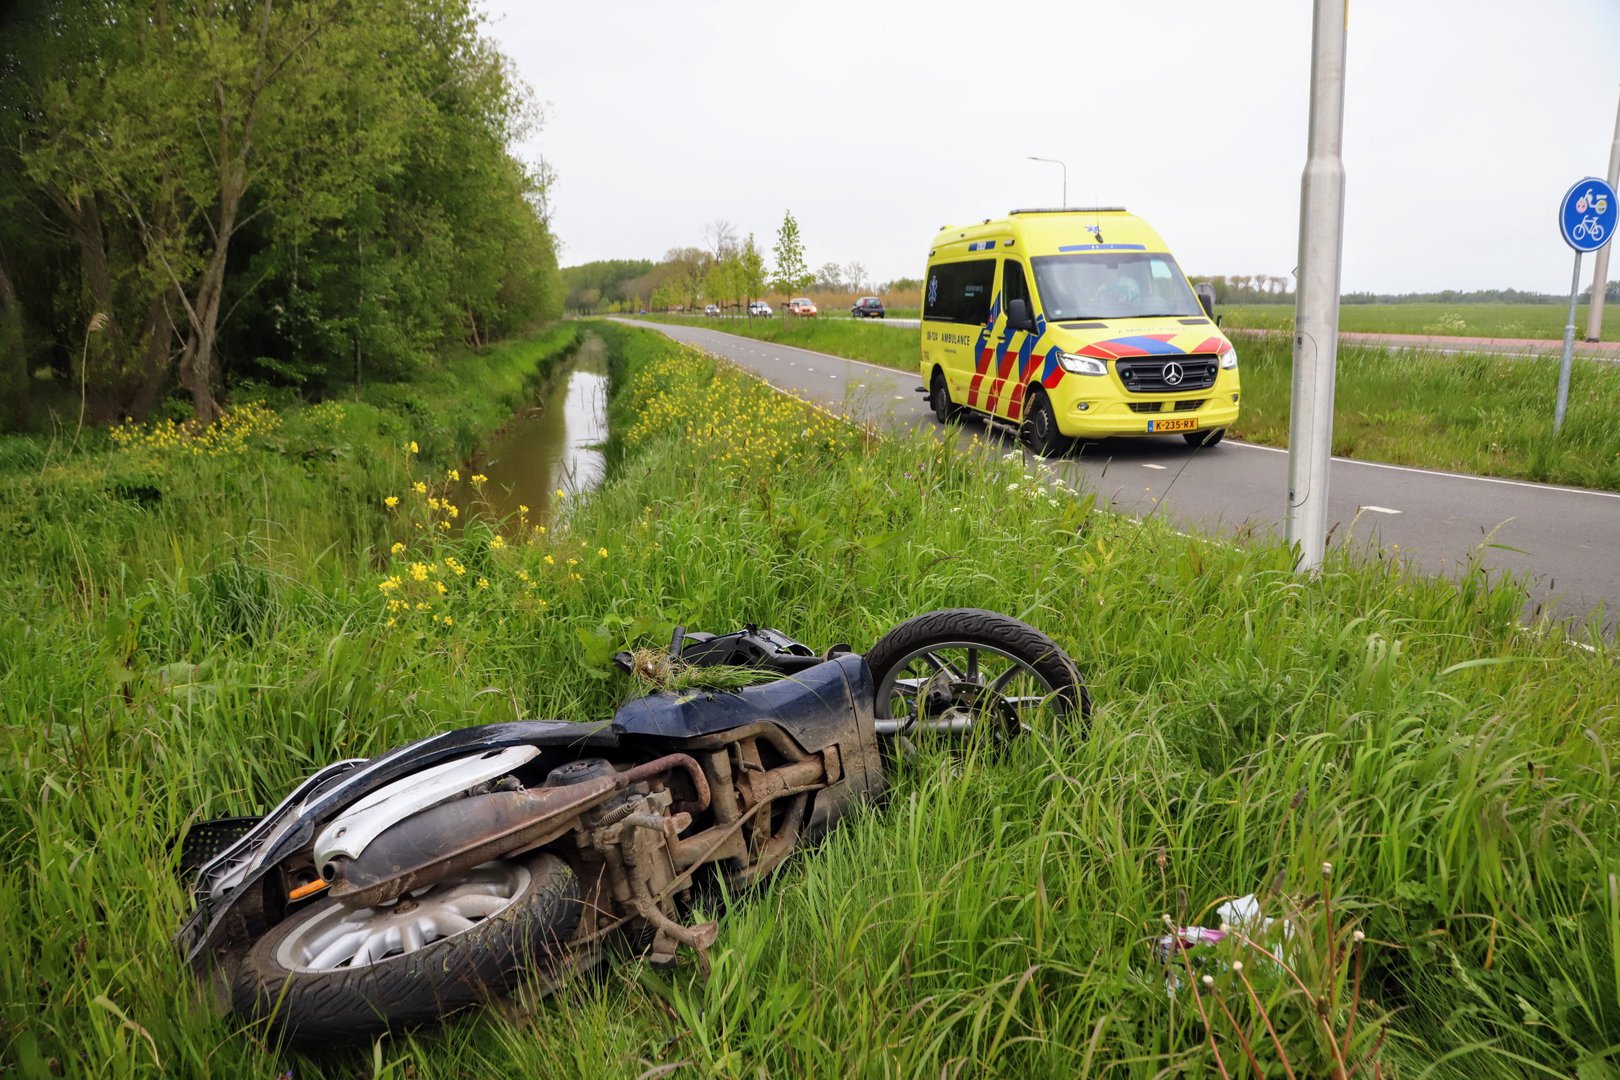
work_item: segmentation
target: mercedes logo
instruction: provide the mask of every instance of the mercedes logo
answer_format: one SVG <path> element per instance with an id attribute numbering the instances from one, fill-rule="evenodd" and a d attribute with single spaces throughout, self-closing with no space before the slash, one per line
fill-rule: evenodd
<path id="1" fill-rule="evenodd" d="M 1167 385 L 1174 386 L 1178 385 L 1183 381 L 1184 373 L 1182 366 L 1174 361 L 1165 364 L 1162 370 L 1162 378 Z"/>

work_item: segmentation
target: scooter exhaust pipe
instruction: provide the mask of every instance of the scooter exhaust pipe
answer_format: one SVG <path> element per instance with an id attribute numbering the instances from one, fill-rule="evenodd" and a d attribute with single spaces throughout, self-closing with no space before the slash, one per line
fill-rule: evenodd
<path id="1" fill-rule="evenodd" d="M 690 808 L 701 811 L 709 805 L 710 791 L 700 766 L 687 754 L 671 754 L 620 772 L 597 776 L 562 786 L 495 792 L 445 802 L 407 817 L 379 834 L 354 858 L 337 857 L 319 869 L 323 877 L 332 883 L 330 895 L 346 908 L 359 909 L 375 907 L 491 860 L 536 848 L 560 838 L 574 827 L 580 815 L 607 800 L 615 792 L 674 769 L 685 769 L 696 796 Z"/>

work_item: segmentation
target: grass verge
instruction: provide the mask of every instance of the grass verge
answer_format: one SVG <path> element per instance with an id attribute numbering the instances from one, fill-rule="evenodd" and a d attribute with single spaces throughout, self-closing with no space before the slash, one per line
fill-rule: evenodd
<path id="1" fill-rule="evenodd" d="M 1286 1058 L 1298 1076 L 1330 1075 L 1339 1057 L 1398 1076 L 1601 1075 L 1613 1067 L 1620 1012 L 1620 820 L 1609 748 L 1620 735 L 1620 674 L 1602 643 L 1591 653 L 1517 626 L 1523 595 L 1471 573 L 1459 585 L 1408 576 L 1396 561 L 1337 557 L 1318 578 L 1297 579 L 1282 547 L 1227 547 L 1098 514 L 1031 467 L 922 436 L 892 441 L 849 429 L 656 334 L 606 325 L 615 356 L 615 478 L 551 528 L 473 518 L 459 534 L 442 528 L 444 467 L 401 455 L 390 510 L 376 497 L 354 508 L 392 548 L 273 548 L 272 526 L 244 519 L 250 541 L 210 554 L 180 533 L 207 519 L 156 521 L 175 557 L 121 572 L 70 561 L 50 605 L 0 617 L 0 722 L 9 769 L 0 774 L 0 931 L 0 1047 L 23 1074 L 416 1076 L 522 1074 L 542 1065 L 584 1076 L 1198 1075 Z M 904 615 L 959 603 L 1009 610 L 1050 631 L 1088 670 L 1099 705 L 1088 732 L 1046 733 L 1001 757 L 925 758 L 899 773 L 888 805 L 861 812 L 725 913 L 711 978 L 621 964 L 605 979 L 322 1059 L 297 1060 L 198 1006 L 166 940 L 186 909 L 166 841 L 191 818 L 267 807 L 313 766 L 461 724 L 536 715 L 601 716 L 626 690 L 607 675 L 611 650 L 663 641 L 672 623 L 721 630 L 754 618 L 815 642 L 868 643 Z M 1210 991 L 1172 990 L 1155 950 L 1162 918 L 1210 924 L 1221 899 L 1260 890 L 1270 914 L 1289 914 L 1288 969 L 1228 944 L 1200 952 Z M 250 440 L 235 470 L 271 469 L 270 449 Z"/>
<path id="2" fill-rule="evenodd" d="M 1342 345 L 1338 355 L 1333 442 L 1334 454 L 1371 461 L 1620 491 L 1620 424 L 1620 364 L 1589 360 L 1574 360 L 1564 430 L 1556 436 L 1552 431 L 1559 358 L 1513 358 L 1478 355 L 1435 355 Z M 1277 446 L 1288 445 L 1292 363 L 1291 343 L 1284 338 L 1239 340 L 1244 393 L 1243 412 L 1232 434 L 1250 441 Z"/>
<path id="3" fill-rule="evenodd" d="M 1568 318 L 1568 301 L 1548 304 L 1460 303 L 1343 304 L 1340 309 L 1340 330 L 1346 332 L 1506 338 L 1561 341 Z M 1290 304 L 1224 304 L 1221 309 L 1227 324 L 1235 328 L 1265 328 L 1292 331 L 1295 307 Z M 1620 341 L 1620 317 L 1606 317 L 1602 337 L 1605 341 Z M 1588 315 L 1588 304 L 1578 304 L 1576 325 L 1578 335 L 1584 336 Z"/>

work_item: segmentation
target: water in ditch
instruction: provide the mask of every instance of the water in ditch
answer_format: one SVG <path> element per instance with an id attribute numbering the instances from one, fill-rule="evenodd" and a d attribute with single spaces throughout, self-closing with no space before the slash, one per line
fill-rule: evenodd
<path id="1" fill-rule="evenodd" d="M 551 521 L 564 503 L 595 488 L 605 476 L 606 464 L 601 446 L 608 437 L 606 345 L 597 335 L 587 335 L 567 365 L 545 382 L 533 404 L 524 409 L 481 446 L 463 470 L 459 502 L 487 502 L 483 512 L 507 523 L 507 532 Z M 469 478 L 477 472 L 488 478 L 475 494 Z"/>

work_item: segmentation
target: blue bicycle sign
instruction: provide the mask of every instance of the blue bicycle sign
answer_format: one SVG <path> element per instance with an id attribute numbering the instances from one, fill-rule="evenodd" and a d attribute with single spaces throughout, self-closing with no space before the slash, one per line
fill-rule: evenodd
<path id="1" fill-rule="evenodd" d="M 1613 188 L 1604 180 L 1596 178 L 1585 178 L 1574 185 L 1566 194 L 1560 208 L 1559 221 L 1562 234 L 1567 244 L 1578 252 L 1593 252 L 1604 246 L 1613 236 L 1620 213 L 1620 203 Z"/>

